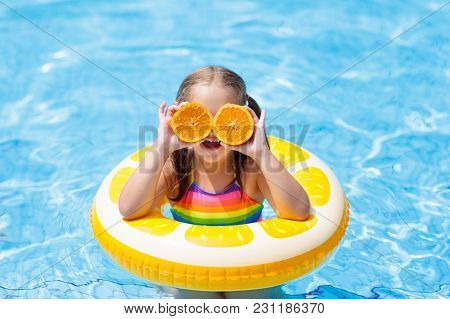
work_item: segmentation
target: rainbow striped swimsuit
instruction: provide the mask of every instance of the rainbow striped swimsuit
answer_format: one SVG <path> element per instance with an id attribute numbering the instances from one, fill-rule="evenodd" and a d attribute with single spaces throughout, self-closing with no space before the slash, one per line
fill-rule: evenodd
<path id="1" fill-rule="evenodd" d="M 241 199 L 240 187 L 235 183 L 232 184 L 222 192 L 218 193 L 210 193 L 203 190 L 194 181 L 180 200 L 173 204 L 170 210 L 175 220 L 186 223 L 201 225 L 217 225 L 217 226 L 242 224 L 256 222 L 262 220 L 262 213 L 263 205 L 250 197 L 244 192 Z"/>

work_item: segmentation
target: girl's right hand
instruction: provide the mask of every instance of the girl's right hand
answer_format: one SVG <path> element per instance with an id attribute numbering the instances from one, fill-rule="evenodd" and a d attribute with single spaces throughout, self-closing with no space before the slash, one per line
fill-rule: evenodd
<path id="1" fill-rule="evenodd" d="M 167 114 L 165 110 L 166 102 L 163 102 L 160 107 L 159 114 L 159 121 L 157 142 L 157 146 L 170 154 L 175 151 L 185 148 L 191 147 L 196 143 L 190 143 L 182 141 L 175 135 L 169 123 L 170 120 L 178 109 L 188 102 L 178 103 L 180 102 L 176 101 L 167 109 Z"/>

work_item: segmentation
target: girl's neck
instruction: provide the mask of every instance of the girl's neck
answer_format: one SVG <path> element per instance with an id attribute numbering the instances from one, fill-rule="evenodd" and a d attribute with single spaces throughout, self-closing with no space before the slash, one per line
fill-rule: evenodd
<path id="1" fill-rule="evenodd" d="M 193 171 L 194 181 L 198 184 L 203 188 L 208 189 L 212 191 L 217 192 L 221 191 L 232 182 L 235 177 L 235 174 L 231 155 L 224 160 L 212 163 L 206 162 L 201 158 L 194 154 L 194 164 Z"/>

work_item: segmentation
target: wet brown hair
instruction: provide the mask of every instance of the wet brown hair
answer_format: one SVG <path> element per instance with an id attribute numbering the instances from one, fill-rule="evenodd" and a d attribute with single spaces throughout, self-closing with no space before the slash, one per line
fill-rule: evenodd
<path id="1" fill-rule="evenodd" d="M 238 74 L 229 69 L 222 66 L 205 66 L 196 70 L 184 78 L 177 92 L 176 100 L 180 103 L 190 100 L 191 89 L 194 85 L 201 84 L 208 84 L 217 83 L 233 89 L 242 105 L 246 105 L 254 111 L 259 119 L 261 115 L 261 109 L 256 101 L 247 94 L 245 82 Z M 192 154 L 186 149 L 182 149 L 173 152 L 170 156 L 174 170 L 175 177 L 178 181 L 178 194 L 173 198 L 169 198 L 173 201 L 177 201 L 181 199 L 187 190 L 190 184 L 190 177 L 192 169 Z M 233 151 L 233 167 L 236 175 L 235 180 L 238 185 L 242 193 L 242 188 L 241 172 L 245 162 L 249 157 L 237 151 Z"/>

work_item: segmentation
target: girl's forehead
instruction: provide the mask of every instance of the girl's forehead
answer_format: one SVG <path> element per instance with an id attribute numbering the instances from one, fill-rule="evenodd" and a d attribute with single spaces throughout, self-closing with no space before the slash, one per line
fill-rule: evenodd
<path id="1" fill-rule="evenodd" d="M 190 91 L 190 100 L 202 103 L 206 107 L 210 110 L 210 112 L 214 115 L 220 107 L 227 103 L 240 104 L 239 98 L 234 90 L 230 87 L 221 86 L 216 84 L 207 85 L 205 84 L 197 84 L 192 87 Z"/>

